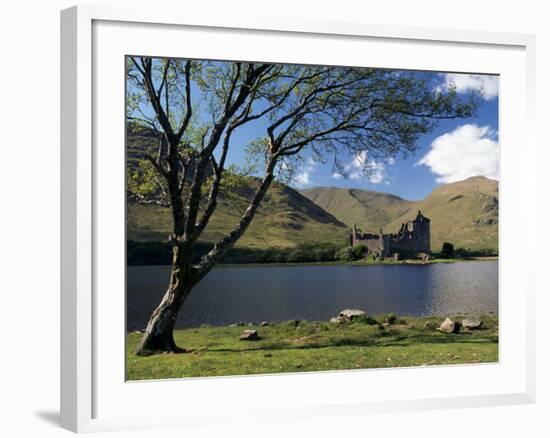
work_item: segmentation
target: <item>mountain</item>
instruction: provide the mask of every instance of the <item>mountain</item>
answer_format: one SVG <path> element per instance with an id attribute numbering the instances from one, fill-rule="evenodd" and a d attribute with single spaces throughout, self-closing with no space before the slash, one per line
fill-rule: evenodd
<path id="1" fill-rule="evenodd" d="M 342 246 L 347 242 L 349 233 L 348 227 L 304 196 L 286 185 L 278 183 L 272 183 L 250 226 L 237 243 L 238 247 L 261 248 L 276 247 L 283 248 L 292 247 L 298 244 L 312 241 L 333 243 Z M 237 224 L 240 218 L 259 183 L 258 178 L 248 177 L 246 181 L 246 186 L 230 198 L 219 195 L 218 206 L 200 240 L 210 242 L 217 241 Z M 152 205 L 142 205 L 128 204 L 128 239 L 137 240 L 166 240 L 171 229 L 170 209 Z"/>
<path id="2" fill-rule="evenodd" d="M 286 185 L 274 182 L 269 189 L 250 226 L 236 244 L 241 247 L 258 248 L 276 247 L 281 248 L 292 247 L 298 244 L 312 241 L 334 243 L 342 247 L 348 240 L 348 227 L 306 197 Z M 207 242 L 215 242 L 235 227 L 259 184 L 259 178 L 247 177 L 237 191 L 229 197 L 219 194 L 217 207 L 200 239 Z M 171 217 L 169 209 L 154 205 L 139 205 L 128 203 L 127 238 L 133 240 L 166 240 L 171 231 Z M 149 129 L 129 124 L 127 128 L 127 164 L 130 169 L 147 153 L 152 153 L 158 148 L 159 142 L 158 137 Z"/>
<path id="3" fill-rule="evenodd" d="M 355 189 L 328 187 L 314 187 L 316 188 L 307 189 L 300 191 L 303 195 L 350 227 L 355 223 L 361 226 L 365 231 L 369 230 L 374 232 L 378 232 L 380 228 L 409 211 L 413 203 L 394 195 L 385 193 Z"/>
<path id="4" fill-rule="evenodd" d="M 461 181 L 440 186 L 424 199 L 413 204 L 410 212 L 397 217 L 386 225 L 387 230 L 397 230 L 402 222 L 410 219 L 411 214 L 419 210 L 431 220 L 431 237 L 433 250 L 440 249 L 443 242 L 447 241 L 453 243 L 455 247 L 498 250 L 498 207 L 499 203 L 498 182 L 481 176 L 477 176 Z"/>
<path id="5" fill-rule="evenodd" d="M 445 241 L 451 242 L 456 247 L 467 248 L 475 250 L 484 249 L 498 250 L 498 182 L 478 175 L 462 181 L 439 186 L 423 200 L 412 202 L 392 195 L 356 189 L 316 188 L 301 191 L 305 196 L 349 226 L 355 223 L 364 230 L 378 231 L 381 226 L 385 232 L 396 232 L 402 223 L 412 219 L 418 210 L 431 219 L 431 245 L 433 250 L 439 250 Z"/>
<path id="6" fill-rule="evenodd" d="M 362 229 L 377 232 L 382 228 L 386 233 L 397 232 L 402 222 L 412 219 L 420 209 L 431 221 L 432 250 L 438 251 L 445 240 L 465 249 L 498 249 L 498 182 L 480 176 L 453 183 L 439 186 L 422 201 L 409 201 L 391 194 L 363 190 L 328 187 L 317 187 L 299 192 L 281 183 L 272 183 L 250 227 L 239 241 L 237 246 L 257 248 L 277 247 L 284 248 L 307 242 L 329 242 L 342 246 L 348 241 L 349 229 L 354 222 Z M 248 177 L 239 192 L 229 198 L 220 194 L 218 206 L 200 240 L 211 242 L 217 241 L 237 224 L 259 182 L 258 178 Z M 166 240 L 171 230 L 170 210 L 161 207 L 128 204 L 128 239 L 139 240 Z M 127 147 L 128 167 L 133 167 L 136 160 L 142 158 L 144 153 L 154 151 L 158 146 L 159 141 L 149 129 L 129 127 Z"/>

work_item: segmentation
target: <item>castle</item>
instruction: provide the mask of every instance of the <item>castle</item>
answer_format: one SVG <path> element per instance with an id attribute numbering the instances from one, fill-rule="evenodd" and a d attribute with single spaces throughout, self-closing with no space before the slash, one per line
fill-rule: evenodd
<path id="1" fill-rule="evenodd" d="M 367 254 L 372 254 L 376 257 L 384 258 L 390 256 L 398 257 L 404 254 L 422 254 L 426 255 L 430 254 L 430 219 L 424 216 L 419 209 L 417 216 L 414 219 L 402 224 L 398 233 L 394 234 L 383 234 L 382 229 L 380 230 L 380 234 L 366 233 L 362 233 L 354 223 L 350 238 L 350 246 L 363 245 L 367 248 Z"/>

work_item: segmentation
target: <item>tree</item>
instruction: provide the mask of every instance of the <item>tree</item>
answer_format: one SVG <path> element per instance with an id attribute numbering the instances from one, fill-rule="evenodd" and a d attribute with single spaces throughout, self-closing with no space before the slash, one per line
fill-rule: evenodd
<path id="1" fill-rule="evenodd" d="M 454 246 L 453 244 L 448 242 L 444 242 L 442 245 L 442 249 L 441 252 L 442 256 L 446 258 L 450 258 L 454 256 L 455 252 Z"/>
<path id="2" fill-rule="evenodd" d="M 350 261 L 354 260 L 353 247 L 346 247 L 342 248 L 338 251 L 337 252 L 335 256 L 337 260 L 344 261 Z"/>
<path id="3" fill-rule="evenodd" d="M 354 260 L 358 260 L 364 258 L 367 253 L 367 247 L 364 245 L 360 245 L 353 246 L 352 249 L 352 253 Z"/>
<path id="4" fill-rule="evenodd" d="M 284 65 L 232 62 L 220 62 L 144 57 L 127 57 L 127 124 L 133 129 L 147 127 L 159 144 L 128 168 L 128 197 L 129 201 L 166 206 L 170 209 L 173 228 L 170 240 L 172 247 L 172 271 L 167 291 L 149 320 L 137 353 L 180 351 L 173 340 L 173 328 L 180 308 L 193 289 L 235 244 L 247 229 L 273 180 L 292 173 L 307 147 L 309 156 L 318 161 L 331 161 L 335 170 L 345 175 L 345 160 L 355 157 L 361 162 L 365 173 L 371 172 L 374 162 L 415 151 L 418 137 L 432 130 L 438 120 L 472 116 L 479 103 L 479 96 L 473 94 L 467 99 L 461 99 L 453 88 L 443 91 L 435 85 L 434 75 L 382 69 Z M 229 149 L 245 147 L 233 141 L 236 132 L 251 124 L 262 127 L 262 134 L 245 145 L 247 154 L 255 165 L 254 172 L 261 174 L 261 181 L 237 224 L 196 264 L 191 263 L 191 253 L 215 210 L 220 192 L 231 187 L 240 174 L 226 165 Z"/>

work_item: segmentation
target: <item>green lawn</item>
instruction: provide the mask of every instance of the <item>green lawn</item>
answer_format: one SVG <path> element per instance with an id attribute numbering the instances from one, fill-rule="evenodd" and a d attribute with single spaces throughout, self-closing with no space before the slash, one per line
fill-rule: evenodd
<path id="1" fill-rule="evenodd" d="M 452 335 L 441 333 L 432 328 L 424 328 L 425 321 L 432 321 L 437 327 L 444 318 L 405 318 L 386 328 L 361 322 L 338 324 L 319 322 L 280 323 L 265 327 L 205 327 L 175 331 L 175 341 L 181 347 L 194 350 L 190 353 L 136 356 L 134 352 L 141 336 L 138 332 L 127 334 L 127 380 L 133 380 L 276 373 L 291 372 L 355 369 L 498 362 L 498 320 L 494 315 L 481 317 L 484 329 Z M 240 341 L 239 336 L 243 329 L 257 329 L 261 339 L 256 341 Z"/>

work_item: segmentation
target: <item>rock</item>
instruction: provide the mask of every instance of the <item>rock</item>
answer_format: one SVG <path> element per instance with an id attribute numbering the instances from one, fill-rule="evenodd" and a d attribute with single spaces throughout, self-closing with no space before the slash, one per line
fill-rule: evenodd
<path id="1" fill-rule="evenodd" d="M 341 311 L 338 316 L 340 319 L 352 321 L 353 319 L 366 314 L 362 310 L 354 309 L 346 309 L 342 311 Z"/>
<path id="2" fill-rule="evenodd" d="M 418 258 L 419 256 L 422 261 L 423 262 L 427 262 L 431 260 L 431 256 L 429 254 L 423 253 L 418 253 Z"/>
<path id="3" fill-rule="evenodd" d="M 433 330 L 435 327 L 433 322 L 431 321 L 426 321 L 423 327 L 426 330 Z"/>
<path id="4" fill-rule="evenodd" d="M 241 321 L 241 322 L 230 324 L 230 328 L 231 327 L 246 326 L 247 325 L 246 323 Z"/>
<path id="5" fill-rule="evenodd" d="M 241 334 L 239 338 L 241 340 L 256 340 L 260 339 L 260 338 L 257 331 L 255 330 L 244 330 Z"/>
<path id="6" fill-rule="evenodd" d="M 384 317 L 384 323 L 393 324 L 397 321 L 397 316 L 393 314 L 390 314 Z"/>
<path id="7" fill-rule="evenodd" d="M 260 324 L 260 326 L 265 327 L 270 325 L 270 322 L 266 321 L 262 321 Z"/>
<path id="8" fill-rule="evenodd" d="M 439 328 L 436 330 L 446 333 L 450 334 L 452 333 L 456 334 L 459 333 L 461 325 L 460 323 L 452 320 L 450 318 L 446 318 L 441 324 Z"/>
<path id="9" fill-rule="evenodd" d="M 462 326 L 466 329 L 473 330 L 482 328 L 483 322 L 479 320 L 467 319 L 463 319 L 462 322 Z"/>
<path id="10" fill-rule="evenodd" d="M 329 322 L 332 323 L 338 324 L 342 322 L 342 320 L 338 317 L 335 317 L 331 318 Z"/>
<path id="11" fill-rule="evenodd" d="M 386 329 L 390 327 L 391 325 L 391 324 L 387 322 L 383 322 L 385 323 L 382 323 L 382 326 Z"/>

